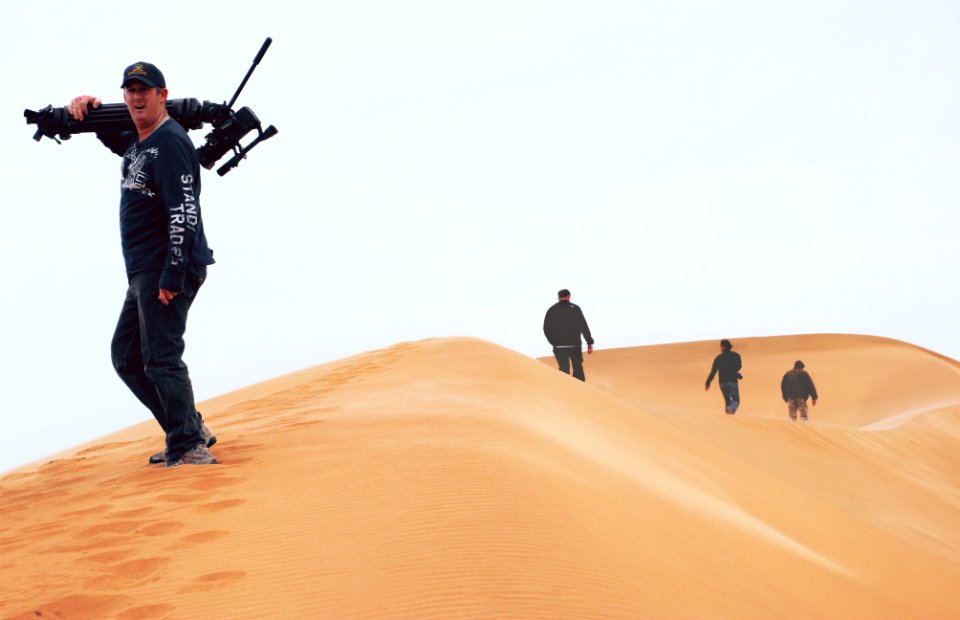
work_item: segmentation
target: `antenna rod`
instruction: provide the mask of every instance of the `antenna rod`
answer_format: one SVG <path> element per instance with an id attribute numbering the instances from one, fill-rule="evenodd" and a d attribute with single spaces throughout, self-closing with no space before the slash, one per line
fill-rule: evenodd
<path id="1" fill-rule="evenodd" d="M 227 106 L 228 109 L 232 109 L 233 105 L 239 96 L 241 92 L 254 70 L 261 60 L 272 42 L 271 38 L 267 37 L 260 49 L 245 77 Z"/>

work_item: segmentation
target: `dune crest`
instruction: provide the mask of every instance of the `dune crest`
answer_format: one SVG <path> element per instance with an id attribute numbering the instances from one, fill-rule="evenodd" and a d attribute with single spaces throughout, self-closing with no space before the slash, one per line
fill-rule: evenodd
<path id="1" fill-rule="evenodd" d="M 550 364 L 474 339 L 432 339 L 370 352 L 268 381 L 202 403 L 203 413 L 222 441 L 215 450 L 223 465 L 172 469 L 145 465 L 160 440 L 152 420 L 0 478 L 0 617 L 177 618 L 201 609 L 217 617 L 709 617 L 886 618 L 959 616 L 954 585 L 960 581 L 960 393 L 960 365 L 905 343 L 853 335 L 734 340 L 744 359 L 743 409 L 735 416 L 723 416 L 718 393 L 701 388 L 715 350 L 712 342 L 598 351 L 586 360 L 587 384 L 560 375 Z M 788 422 L 779 397 L 779 376 L 799 357 L 806 362 L 823 396 L 807 426 Z"/>

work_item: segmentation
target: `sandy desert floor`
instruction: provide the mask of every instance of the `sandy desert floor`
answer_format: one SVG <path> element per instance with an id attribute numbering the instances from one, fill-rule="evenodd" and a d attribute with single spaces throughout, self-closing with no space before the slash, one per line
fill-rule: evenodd
<path id="1" fill-rule="evenodd" d="M 213 450 L 223 464 L 169 469 L 147 465 L 147 456 L 163 447 L 159 429 L 151 420 L 0 477 L 0 617 L 7 618 L 615 618 L 959 618 L 960 606 L 960 363 L 905 343 L 865 336 L 815 335 L 733 340 L 744 360 L 741 410 L 726 416 L 716 382 L 708 393 L 702 387 L 717 347 L 715 341 L 597 351 L 586 359 L 587 384 L 559 374 L 550 359 L 535 360 L 479 339 L 437 339 L 401 344 L 295 373 L 204 402 L 199 407 L 220 441 Z M 804 361 L 822 396 L 806 425 L 789 421 L 779 393 L 779 379 L 797 358 Z"/>

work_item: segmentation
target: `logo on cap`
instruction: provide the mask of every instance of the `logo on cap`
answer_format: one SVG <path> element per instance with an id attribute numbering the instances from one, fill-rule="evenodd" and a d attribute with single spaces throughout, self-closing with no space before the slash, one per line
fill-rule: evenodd
<path id="1" fill-rule="evenodd" d="M 127 76 L 138 75 L 147 76 L 148 74 L 144 68 L 142 64 L 136 64 L 127 72 Z"/>

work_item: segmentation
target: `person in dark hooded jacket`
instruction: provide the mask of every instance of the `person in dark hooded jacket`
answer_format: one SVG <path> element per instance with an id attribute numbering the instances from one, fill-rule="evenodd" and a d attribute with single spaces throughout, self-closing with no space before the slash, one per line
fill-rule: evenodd
<path id="1" fill-rule="evenodd" d="M 788 405 L 788 413 L 791 420 L 796 421 L 798 412 L 802 422 L 808 422 L 808 414 L 807 399 L 811 398 L 814 407 L 818 399 L 818 395 L 812 379 L 806 370 L 803 361 L 797 360 L 793 369 L 784 374 L 781 383 L 782 398 Z"/>

